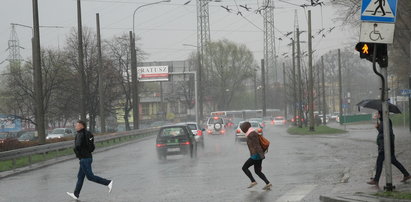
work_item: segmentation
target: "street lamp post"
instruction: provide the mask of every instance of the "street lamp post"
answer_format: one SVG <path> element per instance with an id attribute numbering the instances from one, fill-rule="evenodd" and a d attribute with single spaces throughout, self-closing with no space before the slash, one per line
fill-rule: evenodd
<path id="1" fill-rule="evenodd" d="M 130 43 L 131 61 L 132 85 L 132 92 L 133 106 L 132 104 L 133 110 L 133 129 L 138 129 L 139 127 L 139 111 L 138 107 L 139 103 L 138 99 L 139 99 L 138 94 L 138 90 L 137 69 L 137 60 L 136 56 L 135 37 L 135 17 L 136 13 L 140 8 L 145 7 L 151 5 L 158 4 L 164 2 L 169 2 L 172 0 L 164 0 L 156 2 L 155 2 L 142 5 L 136 8 L 133 13 L 133 29 L 132 34 L 130 31 Z"/>
<path id="2" fill-rule="evenodd" d="M 183 46 L 189 46 L 197 48 L 197 63 L 198 61 L 197 75 L 198 79 L 197 86 L 196 86 L 199 90 L 198 94 L 199 96 L 199 119 L 202 120 L 203 118 L 203 101 L 202 84 L 202 54 L 201 56 L 200 51 L 198 47 L 198 46 L 193 45 L 189 44 L 183 44 Z"/>

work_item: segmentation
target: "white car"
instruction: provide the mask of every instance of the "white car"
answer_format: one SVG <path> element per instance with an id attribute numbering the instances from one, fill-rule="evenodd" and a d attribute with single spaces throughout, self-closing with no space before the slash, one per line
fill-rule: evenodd
<path id="1" fill-rule="evenodd" d="M 240 126 L 244 121 L 243 121 L 239 123 L 235 130 L 235 142 L 246 141 L 246 138 L 245 133 L 242 132 Z M 249 121 L 251 125 L 251 127 L 255 129 L 255 130 L 259 135 L 263 135 L 263 126 L 257 121 Z"/>
<path id="2" fill-rule="evenodd" d="M 68 128 L 56 128 L 54 129 L 53 129 L 51 133 L 47 135 L 46 139 L 51 139 L 67 137 L 74 137 L 75 135 L 74 131 L 72 130 L 74 129 Z"/>
<path id="3" fill-rule="evenodd" d="M 204 148 L 204 140 L 203 131 L 205 131 L 205 129 L 200 128 L 198 124 L 195 122 L 187 122 L 183 123 L 179 123 L 175 125 L 186 125 L 191 131 L 195 136 L 194 137 L 196 142 L 203 148 Z"/>
<path id="4" fill-rule="evenodd" d="M 273 125 L 277 126 L 281 125 L 285 125 L 286 124 L 286 120 L 285 120 L 284 116 L 276 116 L 275 118 L 274 116 L 273 123 L 272 121 Z"/>
<path id="5" fill-rule="evenodd" d="M 212 135 L 210 134 L 222 135 L 226 133 L 225 126 L 226 124 L 224 119 L 220 117 L 210 117 L 207 122 L 207 127 L 206 132 L 207 130 L 207 134 Z"/>

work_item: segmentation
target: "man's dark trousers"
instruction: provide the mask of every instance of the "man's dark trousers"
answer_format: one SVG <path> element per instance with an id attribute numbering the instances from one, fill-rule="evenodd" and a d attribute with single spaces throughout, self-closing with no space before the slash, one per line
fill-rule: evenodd
<path id="1" fill-rule="evenodd" d="M 109 185 L 110 182 L 111 181 L 100 177 L 93 174 L 91 165 L 92 163 L 92 158 L 82 158 L 84 159 L 80 159 L 80 166 L 79 171 L 77 176 L 78 178 L 76 186 L 74 193 L 74 195 L 78 197 L 82 188 L 85 176 L 87 179 L 96 183 L 101 184 L 106 186 Z"/>

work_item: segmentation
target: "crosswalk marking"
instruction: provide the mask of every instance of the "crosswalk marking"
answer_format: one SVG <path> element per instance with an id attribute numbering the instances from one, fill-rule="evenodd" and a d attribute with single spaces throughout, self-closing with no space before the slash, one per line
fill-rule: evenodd
<path id="1" fill-rule="evenodd" d="M 305 185 L 299 185 L 294 188 L 286 193 L 278 199 L 277 198 L 276 202 L 298 202 L 300 201 L 316 187 L 317 185 L 312 184 L 309 184 Z"/>

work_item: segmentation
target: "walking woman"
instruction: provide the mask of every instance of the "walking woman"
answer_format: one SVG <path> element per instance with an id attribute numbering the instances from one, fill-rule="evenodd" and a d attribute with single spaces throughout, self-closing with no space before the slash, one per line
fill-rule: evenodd
<path id="1" fill-rule="evenodd" d="M 251 180 L 251 184 L 247 187 L 249 188 L 253 187 L 258 184 L 257 183 L 248 168 L 254 165 L 254 170 L 255 172 L 266 184 L 263 189 L 264 190 L 269 190 L 272 186 L 272 184 L 268 181 L 266 177 L 262 172 L 262 162 L 265 157 L 264 152 L 260 144 L 259 138 L 258 135 L 259 135 L 251 125 L 249 122 L 243 122 L 240 126 L 241 130 L 246 134 L 247 139 L 247 143 L 250 153 L 250 157 L 244 164 L 242 168 L 242 169 L 249 178 Z"/>
<path id="2" fill-rule="evenodd" d="M 377 185 L 378 187 L 378 184 L 381 174 L 385 157 L 384 148 L 384 143 L 383 124 L 383 120 L 381 115 L 381 111 L 380 110 L 378 114 L 380 122 L 380 123 L 376 125 L 376 129 L 378 130 L 377 140 L 378 150 L 378 155 L 376 163 L 376 170 L 375 177 L 366 183 L 372 185 Z M 401 171 L 401 172 L 404 176 L 401 182 L 405 182 L 411 178 L 410 174 L 408 172 L 400 162 L 396 159 L 395 152 L 395 142 L 394 144 L 395 138 L 392 126 L 392 122 L 389 118 L 390 143 L 391 159 L 391 163 Z"/>

